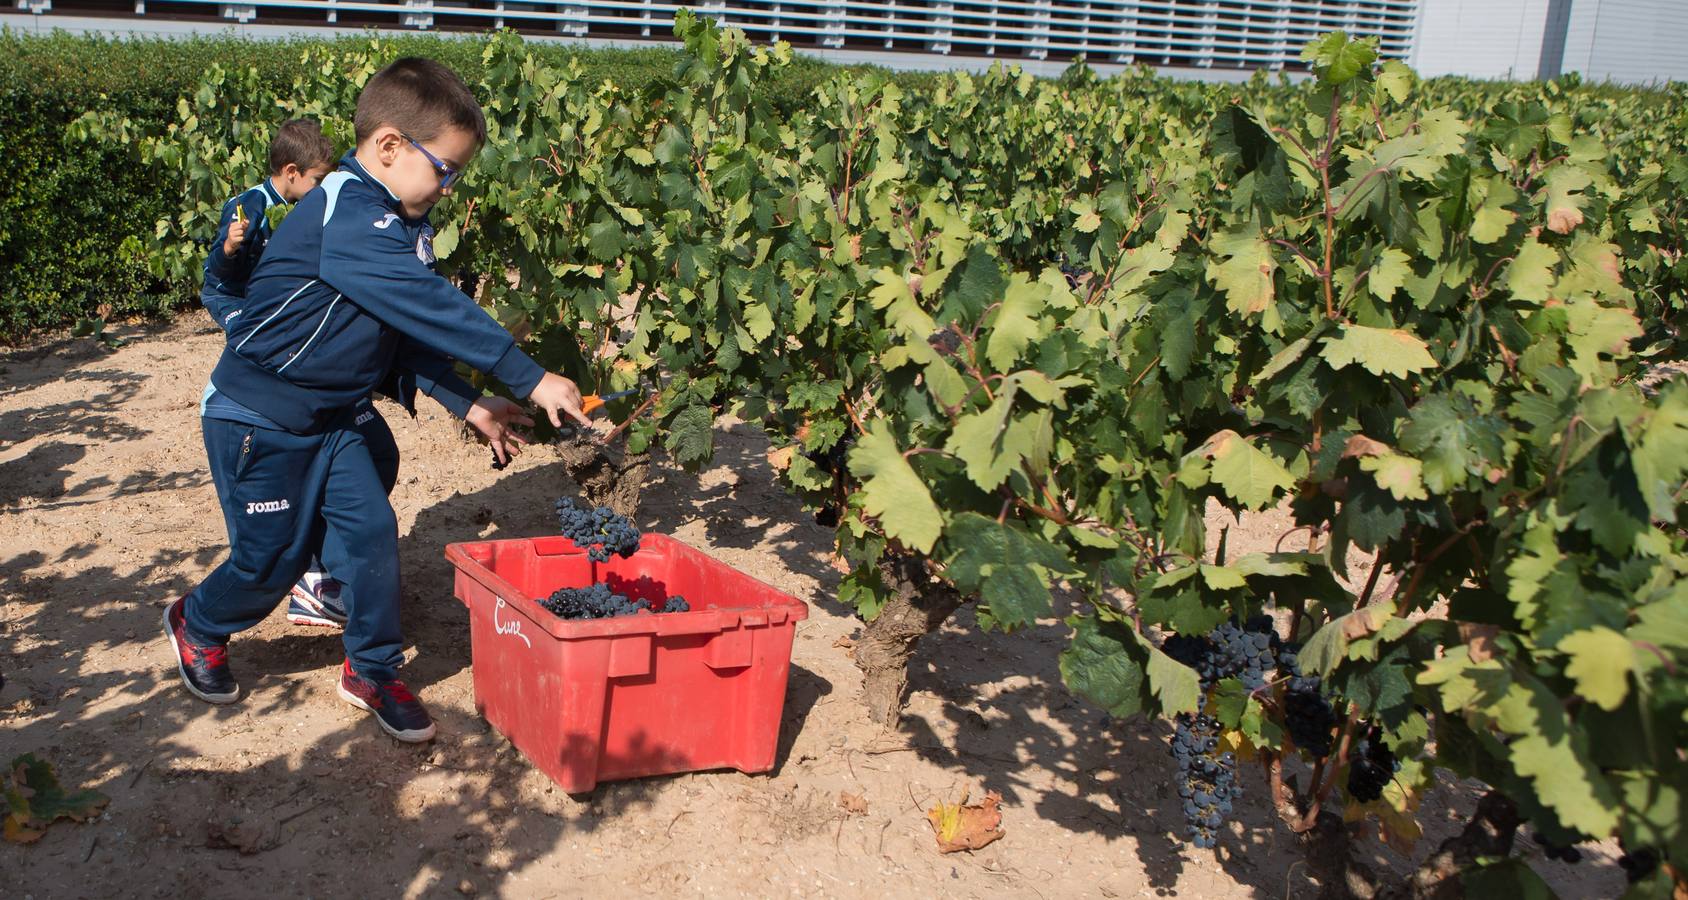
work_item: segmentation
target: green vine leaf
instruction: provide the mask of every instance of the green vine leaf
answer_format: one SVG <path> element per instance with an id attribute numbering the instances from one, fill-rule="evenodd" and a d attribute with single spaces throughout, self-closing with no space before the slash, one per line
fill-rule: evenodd
<path id="1" fill-rule="evenodd" d="M 868 514 L 879 518 L 888 536 L 921 553 L 930 553 L 943 528 L 943 519 L 928 489 L 903 456 L 886 424 L 874 423 L 859 439 L 848 457 L 851 472 L 862 479 L 862 507 Z"/>
<path id="2" fill-rule="evenodd" d="M 1294 487 L 1295 478 L 1283 465 L 1234 431 L 1224 430 L 1210 437 L 1204 446 L 1204 455 L 1212 460 L 1210 480 L 1219 486 L 1234 500 L 1246 508 L 1260 510 L 1275 503 L 1278 492 Z"/>
<path id="3" fill-rule="evenodd" d="M 1573 633 L 1560 641 L 1557 650 L 1571 658 L 1565 673 L 1577 682 L 1579 693 L 1607 710 L 1616 710 L 1624 701 L 1628 693 L 1628 678 L 1637 666 L 1635 649 L 1627 638 L 1607 628 L 1599 627 Z"/>

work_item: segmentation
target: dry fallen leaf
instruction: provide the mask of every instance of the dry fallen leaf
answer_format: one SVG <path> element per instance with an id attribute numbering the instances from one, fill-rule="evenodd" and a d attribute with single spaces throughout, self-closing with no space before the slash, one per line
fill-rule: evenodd
<path id="1" fill-rule="evenodd" d="M 1004 833 L 1001 829 L 1000 794 L 992 790 L 985 797 L 982 804 L 966 805 L 966 795 L 959 804 L 939 803 L 927 811 L 927 817 L 934 829 L 940 851 L 944 853 L 980 849 L 1003 837 Z"/>
<path id="2" fill-rule="evenodd" d="M 795 447 L 788 446 L 767 451 L 767 459 L 771 467 L 782 471 L 790 467 Z"/>
<path id="3" fill-rule="evenodd" d="M 848 816 L 865 816 L 868 811 L 868 805 L 865 795 L 841 791 L 839 798 L 839 806 Z"/>
<path id="4" fill-rule="evenodd" d="M 99 816 L 109 802 L 109 798 L 95 790 L 68 791 L 60 784 L 51 764 L 30 754 L 23 754 L 13 759 L 7 769 L 0 773 L 0 814 L 5 814 L 0 834 L 7 841 L 15 843 L 32 843 L 41 838 L 50 824 L 62 818 L 80 822 L 89 821 Z"/>

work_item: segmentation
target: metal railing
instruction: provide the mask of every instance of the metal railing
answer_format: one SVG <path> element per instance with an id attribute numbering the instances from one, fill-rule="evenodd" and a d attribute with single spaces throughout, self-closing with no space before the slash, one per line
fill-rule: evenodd
<path id="1" fill-rule="evenodd" d="M 579 38 L 665 38 L 677 9 L 686 8 L 742 29 L 755 40 L 785 40 L 799 46 L 868 48 L 940 55 L 995 55 L 1040 59 L 1086 57 L 1096 61 L 1216 68 L 1298 68 L 1300 47 L 1317 35 L 1339 27 L 1355 35 L 1377 37 L 1384 57 L 1408 57 L 1420 0 L 753 0 L 668 3 L 651 0 L 238 0 L 133 0 L 135 16 L 221 19 L 243 24 L 330 25 L 385 24 L 414 29 L 511 27 L 526 31 L 552 31 Z M 114 13 L 110 0 L 13 0 L 19 9 L 34 13 Z"/>

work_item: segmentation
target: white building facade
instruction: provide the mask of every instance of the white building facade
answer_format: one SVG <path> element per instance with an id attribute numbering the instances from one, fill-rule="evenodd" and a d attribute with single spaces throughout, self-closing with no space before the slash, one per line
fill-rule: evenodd
<path id="1" fill-rule="evenodd" d="M 1408 61 L 1423 74 L 1522 79 L 1547 78 L 1576 71 L 1589 80 L 1642 84 L 1671 80 L 1688 81 L 1688 0 L 1420 0 Z"/>
<path id="2" fill-rule="evenodd" d="M 472 31 L 501 26 L 577 40 L 623 43 L 668 38 L 674 13 L 684 6 L 744 30 L 757 40 L 782 40 L 819 55 L 904 68 L 981 68 L 998 59 L 1014 59 L 1036 72 L 1051 73 L 1080 55 L 1104 71 L 1140 62 L 1196 77 L 1240 78 L 1257 69 L 1299 70 L 1299 50 L 1311 37 L 1336 29 L 1377 39 L 1383 57 L 1406 60 L 1425 73 L 1528 79 L 1576 71 L 1591 79 L 1646 83 L 1688 76 L 1688 0 L 703 0 L 681 4 L 636 0 L 59 0 L 12 0 L 16 10 L 0 15 L 0 23 L 21 30 L 70 29 L 178 35 L 227 28 L 258 36 L 366 28 Z"/>

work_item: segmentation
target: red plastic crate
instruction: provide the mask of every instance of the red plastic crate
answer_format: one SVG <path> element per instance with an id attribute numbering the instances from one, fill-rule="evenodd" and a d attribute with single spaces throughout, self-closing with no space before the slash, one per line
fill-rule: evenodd
<path id="1" fill-rule="evenodd" d="M 470 610 L 476 710 L 568 793 L 589 792 L 599 781 L 720 768 L 762 773 L 774 765 L 796 622 L 808 617 L 806 604 L 664 535 L 646 534 L 636 555 L 596 564 L 570 540 L 560 536 L 450 544 L 445 553 L 456 569 L 455 594 Z M 562 587 L 581 587 L 605 580 L 615 592 L 661 604 L 671 595 L 685 596 L 692 611 L 575 621 L 559 619 L 535 602 Z"/>

